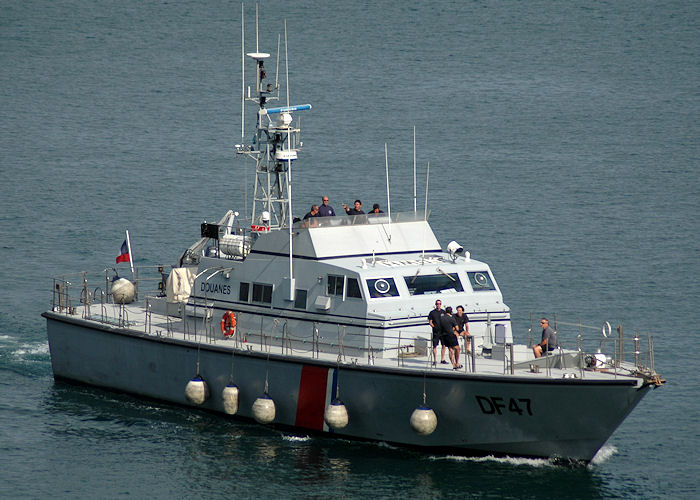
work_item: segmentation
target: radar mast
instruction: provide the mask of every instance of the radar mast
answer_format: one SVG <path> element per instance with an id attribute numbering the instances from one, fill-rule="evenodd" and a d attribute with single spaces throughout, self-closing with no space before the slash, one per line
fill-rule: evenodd
<path id="1" fill-rule="evenodd" d="M 252 224 L 255 228 L 278 229 L 292 224 L 290 211 L 291 203 L 290 197 L 291 189 L 291 168 L 293 161 L 297 159 L 297 152 L 301 148 L 300 129 L 292 125 L 294 112 L 311 108 L 310 104 L 272 108 L 265 107 L 268 101 L 279 100 L 279 85 L 264 82 L 267 77 L 264 64 L 271 54 L 259 52 L 245 54 L 256 62 L 256 79 L 254 92 L 249 86 L 242 102 L 251 101 L 257 103 L 256 131 L 251 144 L 236 144 L 237 153 L 246 155 L 254 159 L 256 163 L 255 183 L 252 210 Z"/>

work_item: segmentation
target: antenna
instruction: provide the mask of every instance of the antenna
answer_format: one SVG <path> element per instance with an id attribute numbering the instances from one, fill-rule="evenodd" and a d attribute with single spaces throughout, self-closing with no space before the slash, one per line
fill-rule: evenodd
<path id="1" fill-rule="evenodd" d="M 287 178 L 288 182 L 288 211 L 287 222 L 289 230 L 289 271 L 290 281 L 289 300 L 294 301 L 295 282 L 293 272 L 293 232 L 292 227 L 293 223 L 292 210 L 292 161 L 287 159 L 288 167 L 288 174 Z M 291 128 L 288 124 L 287 135 L 288 135 L 287 142 L 287 146 L 288 154 L 291 154 Z"/>
<path id="2" fill-rule="evenodd" d="M 385 145 L 385 162 L 386 178 L 387 200 L 387 207 L 389 219 L 389 224 L 388 240 L 391 241 L 391 209 L 390 200 L 389 177 L 388 154 L 388 147 L 386 142 Z"/>
<path id="3" fill-rule="evenodd" d="M 417 203 L 416 168 L 416 127 L 414 124 L 413 131 L 413 184 L 414 212 L 414 216 L 417 212 Z"/>
<path id="4" fill-rule="evenodd" d="M 425 202 L 424 215 L 424 219 L 427 223 L 428 197 L 429 175 L 430 162 L 428 162 L 427 165 L 426 181 Z M 421 259 L 423 265 L 425 250 L 425 234 L 427 225 L 426 223 L 424 226 L 423 236 L 422 251 L 422 255 Z"/>
<path id="5" fill-rule="evenodd" d="M 280 47 L 280 36 L 278 33 L 278 44 L 277 48 L 276 67 L 275 88 L 279 89 L 278 77 L 279 73 L 279 67 Z M 278 93 L 278 98 L 279 96 L 279 91 Z"/>
<path id="6" fill-rule="evenodd" d="M 286 101 L 287 107 L 289 107 L 290 99 L 289 100 L 290 91 L 288 67 L 288 56 L 287 33 L 287 23 L 285 18 L 284 22 L 285 44 L 285 59 L 286 81 Z"/>
<path id="7" fill-rule="evenodd" d="M 242 1 L 241 6 L 241 65 L 242 85 L 241 104 L 242 108 L 241 129 L 241 134 L 242 144 L 245 136 L 245 124 L 244 126 L 245 118 L 245 47 L 245 31 L 244 8 L 244 4 Z"/>
<path id="8" fill-rule="evenodd" d="M 256 53 L 259 53 L 259 29 L 258 14 L 258 10 L 259 6 L 257 2 L 256 4 Z"/>
<path id="9" fill-rule="evenodd" d="M 293 234 L 292 227 L 293 223 L 292 206 L 292 170 L 291 149 L 292 136 L 291 127 L 291 119 L 287 123 L 287 149 L 288 153 L 287 160 L 287 166 L 288 170 L 287 179 L 288 212 L 287 217 L 287 221 L 289 232 L 289 275 L 290 279 L 289 300 L 293 301 L 295 297 L 295 282 L 293 274 Z M 285 59 L 287 108 L 289 108 L 289 85 L 288 62 L 287 24 L 286 19 L 284 21 L 285 47 Z"/>
<path id="10" fill-rule="evenodd" d="M 429 174 L 430 162 L 428 162 L 427 165 L 426 181 L 425 196 L 425 207 L 424 218 L 427 222 L 428 201 L 429 178 Z"/>
<path id="11" fill-rule="evenodd" d="M 241 121 L 241 145 L 245 144 L 245 28 L 244 5 L 244 1 L 241 4 L 241 74 L 242 78 L 241 99 L 242 114 Z M 246 159 L 244 162 L 244 196 L 245 218 L 248 219 L 248 189 L 249 185 L 248 180 L 248 163 Z"/>

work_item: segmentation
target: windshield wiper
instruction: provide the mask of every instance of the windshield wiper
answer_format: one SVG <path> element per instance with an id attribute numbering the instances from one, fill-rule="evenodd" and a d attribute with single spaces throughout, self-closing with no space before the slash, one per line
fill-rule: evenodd
<path id="1" fill-rule="evenodd" d="M 418 269 L 417 269 L 416 273 L 410 283 L 410 285 L 413 285 L 418 276 L 420 272 L 420 268 Z"/>
<path id="2" fill-rule="evenodd" d="M 437 268 L 437 271 L 444 275 L 448 277 L 451 281 L 455 282 L 458 281 L 449 274 L 439 268 Z"/>

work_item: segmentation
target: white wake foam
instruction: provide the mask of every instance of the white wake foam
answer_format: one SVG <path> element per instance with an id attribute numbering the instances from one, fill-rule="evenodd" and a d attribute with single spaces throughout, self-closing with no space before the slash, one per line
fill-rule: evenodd
<path id="1" fill-rule="evenodd" d="M 15 357 L 21 357 L 27 355 L 35 355 L 39 354 L 41 355 L 49 353 L 49 347 L 47 343 L 41 344 L 25 344 L 19 347 L 12 352 Z"/>
<path id="2" fill-rule="evenodd" d="M 613 456 L 618 451 L 616 447 L 611 445 L 604 445 L 596 454 L 591 461 L 591 465 L 599 465 L 605 462 Z"/>
<path id="3" fill-rule="evenodd" d="M 491 462 L 520 466 L 527 466 L 536 468 L 547 467 L 555 467 L 555 464 L 549 459 L 524 458 L 518 457 L 496 457 L 491 455 L 480 457 L 472 457 L 449 455 L 444 456 L 431 456 L 430 459 L 435 460 L 467 461 L 476 463 Z"/>
<path id="4" fill-rule="evenodd" d="M 293 442 L 305 442 L 311 440 L 310 436 L 302 436 L 288 435 L 284 435 L 282 436 L 283 440 Z"/>

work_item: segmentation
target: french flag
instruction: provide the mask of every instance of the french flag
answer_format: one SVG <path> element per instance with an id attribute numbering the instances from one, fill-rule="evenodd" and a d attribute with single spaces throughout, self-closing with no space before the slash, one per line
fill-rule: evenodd
<path id="1" fill-rule="evenodd" d="M 116 263 L 125 262 L 130 262 L 130 256 L 128 247 L 126 238 L 121 246 L 120 255 L 116 257 Z"/>

